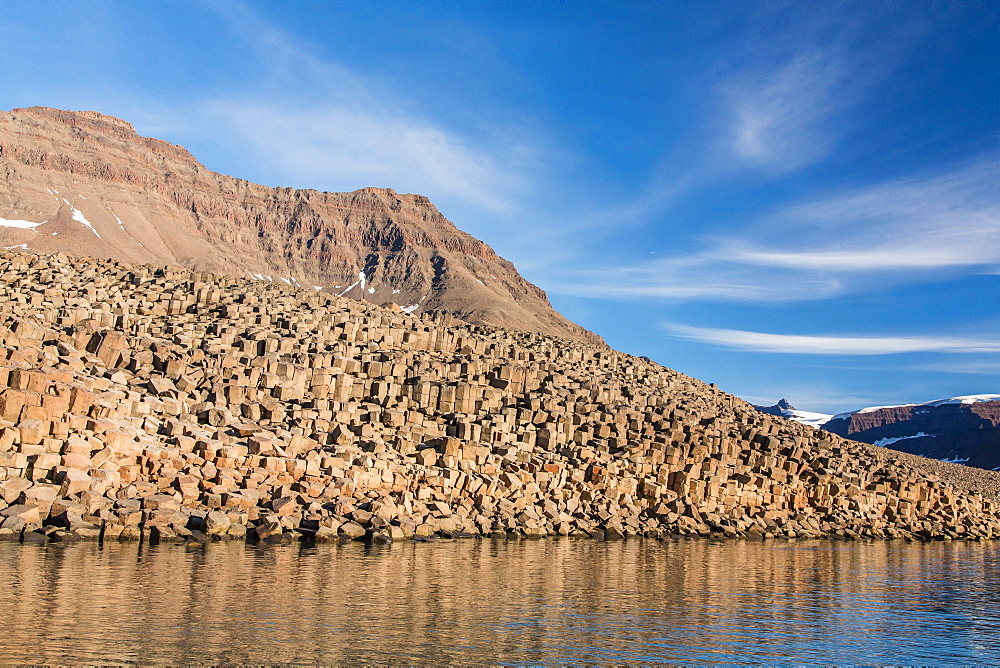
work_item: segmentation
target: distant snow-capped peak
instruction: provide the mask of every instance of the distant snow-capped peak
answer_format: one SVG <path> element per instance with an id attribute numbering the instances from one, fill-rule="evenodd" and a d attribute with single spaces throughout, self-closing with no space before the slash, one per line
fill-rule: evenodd
<path id="1" fill-rule="evenodd" d="M 907 404 L 869 407 L 837 414 L 830 419 L 846 419 L 855 414 L 861 414 L 873 412 L 883 409 L 894 408 L 907 407 L 911 406 L 932 408 L 948 404 L 970 404 L 993 401 L 1000 401 L 1000 394 L 980 394 L 976 395 L 969 395 L 937 400 L 918 404 Z"/>
<path id="2" fill-rule="evenodd" d="M 993 401 L 1000 401 L 1000 394 L 980 394 L 960 396 L 917 404 L 907 404 L 867 407 L 834 415 L 804 411 L 794 408 L 784 397 L 773 406 L 766 407 L 756 406 L 760 410 L 767 413 L 784 417 L 818 428 L 833 420 L 847 419 L 856 414 L 870 413 L 883 409 L 898 408 L 910 406 L 932 408 L 948 404 L 970 404 Z"/>

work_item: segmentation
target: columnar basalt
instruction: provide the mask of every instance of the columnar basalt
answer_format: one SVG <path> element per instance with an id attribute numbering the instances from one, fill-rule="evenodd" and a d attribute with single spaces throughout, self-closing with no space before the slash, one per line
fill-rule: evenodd
<path id="1" fill-rule="evenodd" d="M 992 538 L 1000 533 L 997 474 L 928 460 L 862 444 L 758 411 L 736 397 L 649 361 L 578 341 L 462 323 L 449 317 L 420 316 L 304 289 L 176 269 L 0 251 L 0 534 L 34 541 L 90 537 L 204 541 L 212 537 L 280 541 L 302 536 L 383 541 L 413 537 L 507 534 L 604 536 L 691 534 L 701 535 Z"/>

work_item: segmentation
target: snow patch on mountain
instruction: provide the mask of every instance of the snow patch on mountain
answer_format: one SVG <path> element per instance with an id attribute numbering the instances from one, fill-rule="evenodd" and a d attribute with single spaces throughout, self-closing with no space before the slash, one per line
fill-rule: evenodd
<path id="1" fill-rule="evenodd" d="M 342 297 L 343 296 L 354 288 L 360 285 L 362 292 L 365 290 L 367 277 L 364 271 L 359 271 L 359 280 L 349 286 L 337 295 Z"/>
<path id="2" fill-rule="evenodd" d="M 982 394 L 978 395 L 970 395 L 957 397 L 924 403 L 918 406 L 934 407 L 947 404 L 970 404 L 994 401 L 1000 401 L 1000 394 Z"/>
<path id="3" fill-rule="evenodd" d="M 842 419 L 846 419 L 855 414 L 861 414 L 873 412 L 883 409 L 897 408 L 913 406 L 916 407 L 926 407 L 930 408 L 948 404 L 970 404 L 993 401 L 1000 401 L 1000 394 L 980 394 L 978 395 L 967 395 L 932 401 L 919 404 L 907 404 L 869 407 L 837 414 L 832 417 L 833 420 Z"/>
<path id="4" fill-rule="evenodd" d="M 0 218 L 0 227 L 4 227 L 13 228 L 34 230 L 35 228 L 43 223 L 34 222 L 22 220 L 8 219 Z"/>
<path id="5" fill-rule="evenodd" d="M 782 411 L 783 416 L 801 423 L 818 428 L 820 427 L 832 418 L 833 415 L 803 411 L 794 410 L 786 410 Z"/>
<path id="6" fill-rule="evenodd" d="M 819 428 L 833 417 L 828 414 L 819 413 L 804 411 L 800 411 L 790 404 L 786 399 L 782 398 L 773 406 L 764 407 L 760 406 L 755 407 L 765 413 L 785 417 L 813 427 Z"/>
<path id="7" fill-rule="evenodd" d="M 877 440 L 872 444 L 879 447 L 886 447 L 897 442 L 911 439 L 927 437 L 934 438 L 936 435 L 925 433 L 921 431 L 916 434 L 911 436 L 895 437 L 889 437 Z"/>
<path id="8" fill-rule="evenodd" d="M 83 225 L 88 228 L 99 238 L 101 237 L 89 220 L 84 215 L 81 211 L 75 208 L 69 201 L 64 199 L 63 201 L 70 207 L 73 220 Z"/>

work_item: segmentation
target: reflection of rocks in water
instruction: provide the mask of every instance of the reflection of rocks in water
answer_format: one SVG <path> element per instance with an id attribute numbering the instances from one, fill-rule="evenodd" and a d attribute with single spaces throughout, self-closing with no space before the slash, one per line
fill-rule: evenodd
<path id="1" fill-rule="evenodd" d="M 236 543 L 202 547 L 76 544 L 44 549 L 0 544 L 7 568 L 0 572 L 0 586 L 8 593 L 0 602 L 7 630 L 0 642 L 0 655 L 12 662 L 258 663 L 263 662 L 343 663 L 652 662 L 998 662 L 996 570 L 1000 548 L 990 544 L 955 543 L 938 544 L 810 542 L 784 543 L 688 540 L 609 543 L 567 539 L 550 541 L 469 541 L 368 548 L 355 544 L 342 546 L 255 548 Z"/>

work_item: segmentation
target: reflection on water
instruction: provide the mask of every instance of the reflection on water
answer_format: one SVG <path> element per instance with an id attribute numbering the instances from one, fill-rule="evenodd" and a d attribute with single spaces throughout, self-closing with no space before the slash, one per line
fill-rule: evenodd
<path id="1" fill-rule="evenodd" d="M 0 544 L 0 619 L 4 619 L 0 656 L 7 662 L 272 663 L 402 663 L 673 662 L 1000 663 L 1000 545 L 971 543 L 711 542 L 704 540 L 602 542 L 566 539 L 534 541 L 471 541 L 406 544 L 367 549 L 361 545 L 257 548 L 236 543 L 200 547 L 74 544 L 38 546 Z"/>

